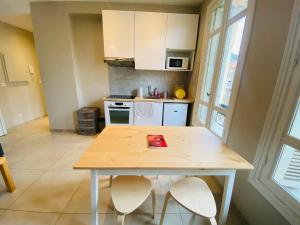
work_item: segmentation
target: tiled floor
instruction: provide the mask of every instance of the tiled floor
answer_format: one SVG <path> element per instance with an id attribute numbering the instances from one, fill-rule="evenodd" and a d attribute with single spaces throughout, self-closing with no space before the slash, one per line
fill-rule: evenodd
<path id="1" fill-rule="evenodd" d="M 72 166 L 86 148 L 92 143 L 95 137 L 81 136 L 74 133 L 66 132 L 50 132 L 47 118 L 42 118 L 9 130 L 9 135 L 4 137 L 0 137 L 0 141 L 3 145 L 5 152 L 13 178 L 16 184 L 17 190 L 13 193 L 7 193 L 2 179 L 0 179 L 0 225 L 90 225 L 90 204 L 89 173 L 86 171 L 73 171 Z M 154 225 L 159 223 L 160 215 L 162 207 L 164 195 L 172 182 L 180 177 L 174 177 L 160 176 L 158 179 L 152 178 L 156 193 L 157 202 L 155 219 L 151 219 L 151 199 L 149 199 L 137 210 L 133 214 L 126 217 L 125 225 Z M 164 225 L 202 225 L 209 223 L 205 220 L 191 214 L 180 206 L 174 201 L 170 200 Z M 101 177 L 100 182 L 100 225 L 116 225 L 116 213 L 112 210 L 112 206 L 110 198 L 110 190 L 108 187 L 108 177 Z M 231 209 L 227 225 L 240 225 L 244 224 L 235 209 Z M 215 197 L 218 205 L 220 204 L 221 194 L 216 192 Z M 218 187 L 210 183 L 212 189 L 219 193 Z"/>

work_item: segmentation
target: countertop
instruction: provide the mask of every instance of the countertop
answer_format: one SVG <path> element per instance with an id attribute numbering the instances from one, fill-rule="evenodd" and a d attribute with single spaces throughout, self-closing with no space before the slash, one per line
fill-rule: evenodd
<path id="1" fill-rule="evenodd" d="M 104 97 L 103 100 L 106 101 L 119 101 L 136 102 L 153 102 L 170 103 L 192 103 L 195 101 L 191 99 L 180 99 L 172 98 L 162 99 L 164 98 L 158 99 L 151 99 L 139 97 L 135 97 L 134 99 L 124 99 L 114 98 Z"/>

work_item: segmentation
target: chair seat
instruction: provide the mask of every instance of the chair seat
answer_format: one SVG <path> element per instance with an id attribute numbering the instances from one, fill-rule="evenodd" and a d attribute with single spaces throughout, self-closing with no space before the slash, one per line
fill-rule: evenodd
<path id="1" fill-rule="evenodd" d="M 112 201 L 117 211 L 118 211 L 124 214 L 129 214 L 140 206 L 147 198 L 151 192 L 152 186 L 150 181 L 145 178 L 141 176 L 119 176 L 113 179 L 111 190 Z"/>
<path id="2" fill-rule="evenodd" d="M 170 193 L 173 198 L 181 205 L 194 213 L 204 217 L 211 218 L 215 217 L 217 209 L 216 208 L 216 204 L 212 193 L 206 183 L 202 179 L 194 177 L 189 177 L 181 180 L 172 185 L 170 189 Z"/>

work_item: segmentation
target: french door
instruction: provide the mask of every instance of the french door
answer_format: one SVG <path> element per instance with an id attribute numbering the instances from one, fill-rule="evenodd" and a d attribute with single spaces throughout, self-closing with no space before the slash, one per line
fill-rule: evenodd
<path id="1" fill-rule="evenodd" d="M 214 0 L 208 7 L 207 13 L 204 44 L 204 50 L 201 56 L 206 59 L 202 65 L 203 70 L 201 72 L 202 81 L 199 95 L 198 96 L 198 124 L 205 126 L 221 138 L 226 139 L 237 90 L 239 84 L 239 80 L 246 49 L 249 30 L 249 22 L 246 30 L 246 23 L 249 12 L 248 7 L 248 0 Z"/>

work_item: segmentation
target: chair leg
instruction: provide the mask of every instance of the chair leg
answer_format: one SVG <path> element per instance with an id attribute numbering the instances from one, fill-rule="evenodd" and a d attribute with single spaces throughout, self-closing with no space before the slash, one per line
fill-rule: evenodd
<path id="1" fill-rule="evenodd" d="M 15 189 L 15 185 L 11 176 L 9 170 L 6 159 L 3 157 L 1 161 L 2 161 L 2 164 L 0 165 L 0 169 L 5 183 L 7 188 L 7 191 L 10 192 L 14 192 L 16 188 Z"/>
<path id="2" fill-rule="evenodd" d="M 117 225 L 124 225 L 125 218 L 125 214 L 121 214 L 123 215 L 118 215 L 117 218 Z"/>
<path id="3" fill-rule="evenodd" d="M 155 208 L 156 204 L 155 191 L 153 190 L 151 191 L 152 195 L 152 204 L 153 216 L 153 220 L 155 216 Z"/>
<path id="4" fill-rule="evenodd" d="M 110 180 L 109 187 L 113 186 L 112 185 L 113 176 L 110 176 Z"/>
<path id="5" fill-rule="evenodd" d="M 165 197 L 164 202 L 163 209 L 160 221 L 160 225 L 164 224 L 163 223 L 164 218 L 167 207 L 168 201 L 171 196 L 170 192 L 167 192 L 167 193 Z"/>
<path id="6" fill-rule="evenodd" d="M 217 223 L 215 217 L 211 218 L 209 218 L 211 225 L 217 225 Z"/>

